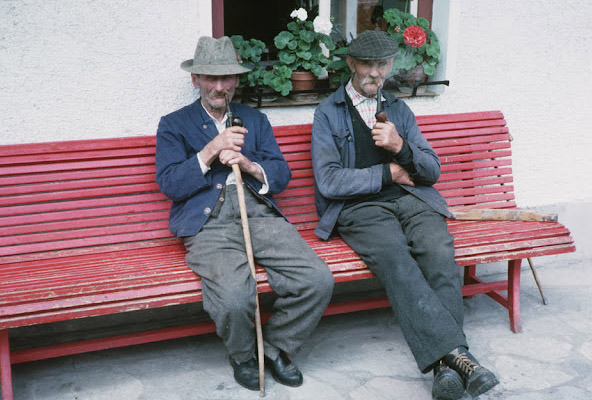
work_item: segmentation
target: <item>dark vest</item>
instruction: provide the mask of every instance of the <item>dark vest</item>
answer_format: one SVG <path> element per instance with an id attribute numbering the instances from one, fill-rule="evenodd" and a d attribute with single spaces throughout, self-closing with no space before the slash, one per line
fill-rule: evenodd
<path id="1" fill-rule="evenodd" d="M 371 134 L 371 130 L 366 124 L 353 104 L 348 95 L 345 95 L 352 121 L 355 150 L 355 169 L 369 168 L 374 165 L 381 164 L 387 164 L 393 160 L 393 154 L 383 148 L 376 146 Z M 397 184 L 392 183 L 390 168 L 387 172 L 388 167 L 384 167 L 383 172 L 383 185 L 380 192 L 359 197 L 346 201 L 345 208 L 362 202 L 373 201 L 387 201 L 396 199 L 408 193 Z"/>

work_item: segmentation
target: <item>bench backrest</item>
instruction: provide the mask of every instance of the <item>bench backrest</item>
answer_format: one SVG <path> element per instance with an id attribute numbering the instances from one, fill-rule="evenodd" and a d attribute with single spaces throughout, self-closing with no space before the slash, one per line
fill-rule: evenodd
<path id="1" fill-rule="evenodd" d="M 441 175 L 436 187 L 446 199 L 450 206 L 466 206 L 488 208 L 507 208 L 516 207 L 512 181 L 510 138 L 502 112 L 497 111 L 456 114 L 418 116 L 417 121 L 422 132 L 438 155 L 441 162 Z M 318 220 L 314 204 L 314 184 L 310 148 L 311 125 L 299 125 L 274 128 L 275 135 L 285 157 L 290 164 L 293 175 L 292 181 L 284 192 L 276 196 L 277 202 L 292 222 L 298 225 L 300 229 L 313 228 Z"/>
<path id="2" fill-rule="evenodd" d="M 0 265 L 23 261 L 166 245 L 179 242 L 168 232 L 168 212 L 171 202 L 160 193 L 154 181 L 155 169 L 154 162 L 155 136 L 0 146 Z M 424 116 L 417 117 L 420 128 L 440 157 L 442 164 L 442 174 L 437 186 L 451 206 L 478 205 L 490 208 L 515 207 L 512 183 L 509 134 L 501 111 L 459 114 Z M 286 191 L 275 197 L 290 220 L 303 230 L 315 228 L 317 217 L 314 204 L 314 185 L 310 152 L 311 124 L 274 127 L 276 137 L 294 175 Z"/>

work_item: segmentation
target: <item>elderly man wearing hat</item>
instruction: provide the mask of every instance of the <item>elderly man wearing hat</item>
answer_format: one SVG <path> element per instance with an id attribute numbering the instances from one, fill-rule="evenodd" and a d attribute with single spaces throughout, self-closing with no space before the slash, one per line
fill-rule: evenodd
<path id="1" fill-rule="evenodd" d="M 284 385 L 299 386 L 303 383 L 302 374 L 288 356 L 302 345 L 316 326 L 332 295 L 333 278 L 327 266 L 305 242 L 295 229 L 280 212 L 271 195 L 283 191 L 292 175 L 277 145 L 269 122 L 264 114 L 245 105 L 234 103 L 230 105 L 233 115 L 241 117 L 245 127 L 226 127 L 226 98 L 232 99 L 239 82 L 238 75 L 250 70 L 240 64 L 231 40 L 227 37 L 216 39 L 201 36 L 197 44 L 194 58 L 181 63 L 181 67 L 190 73 L 193 86 L 200 89 L 200 98 L 195 102 L 161 118 L 157 133 L 156 160 L 156 180 L 161 191 L 173 201 L 170 213 L 169 228 L 174 235 L 182 238 L 187 251 L 186 260 L 189 267 L 201 277 L 204 308 L 215 322 L 217 332 L 227 348 L 236 381 L 248 389 L 259 390 L 258 365 L 256 359 L 256 339 L 254 326 L 256 283 L 250 274 L 241 225 L 235 178 L 230 165 L 237 164 L 242 172 L 253 250 L 255 261 L 266 269 L 269 283 L 277 295 L 273 307 L 274 313 L 263 329 L 265 360 L 276 380 Z"/>
<path id="2" fill-rule="evenodd" d="M 424 373 L 434 370 L 432 396 L 437 399 L 459 399 L 466 391 L 474 397 L 489 390 L 498 383 L 493 373 L 481 366 L 469 351 L 463 328 L 463 310 L 459 269 L 454 259 L 453 239 L 447 230 L 445 218 L 450 216 L 445 200 L 433 186 L 440 174 L 439 158 L 419 130 L 414 114 L 404 102 L 385 92 L 380 101 L 388 117 L 386 122 L 376 122 L 377 89 L 391 71 L 397 50 L 396 43 L 383 31 L 366 31 L 357 36 L 349 45 L 347 61 L 352 74 L 350 81 L 321 103 L 315 113 L 312 134 L 312 156 L 316 185 L 316 204 L 320 219 L 315 233 L 326 241 L 335 231 L 358 253 L 382 283 L 419 368 Z"/>

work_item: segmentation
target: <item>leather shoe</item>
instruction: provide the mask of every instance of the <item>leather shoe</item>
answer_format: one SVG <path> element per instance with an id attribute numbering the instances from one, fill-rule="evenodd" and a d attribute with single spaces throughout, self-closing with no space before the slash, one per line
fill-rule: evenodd
<path id="1" fill-rule="evenodd" d="M 239 364 L 230 357 L 230 363 L 234 371 L 234 377 L 237 382 L 242 386 L 250 390 L 259 390 L 259 372 L 257 360 L 253 358 Z"/>
<path id="2" fill-rule="evenodd" d="M 276 381 L 282 384 L 293 387 L 301 386 L 303 382 L 303 377 L 301 372 L 289 358 L 285 352 L 281 351 L 276 359 L 272 360 L 266 356 L 265 361 L 266 365 L 270 368 L 272 375 Z"/>
<path id="3" fill-rule="evenodd" d="M 444 357 L 444 361 L 461 376 L 464 382 L 465 388 L 468 394 L 474 398 L 496 386 L 499 382 L 493 373 L 479 364 L 475 357 L 464 348 L 456 348 L 453 352 L 449 353 Z"/>
<path id="4" fill-rule="evenodd" d="M 449 367 L 441 361 L 434 369 L 434 379 L 432 389 L 432 398 L 436 400 L 456 400 L 462 397 L 465 391 L 462 378 L 460 376 L 457 372 Z"/>

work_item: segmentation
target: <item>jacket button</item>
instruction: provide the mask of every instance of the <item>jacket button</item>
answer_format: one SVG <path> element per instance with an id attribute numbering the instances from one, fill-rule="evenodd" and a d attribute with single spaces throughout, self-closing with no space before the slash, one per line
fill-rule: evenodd
<path id="1" fill-rule="evenodd" d="M 221 183 L 217 183 L 219 184 L 216 184 L 216 189 L 221 190 L 223 186 Z"/>
<path id="2" fill-rule="evenodd" d="M 211 208 L 207 207 L 204 210 L 204 214 L 207 215 L 209 215 L 211 212 Z"/>
<path id="3" fill-rule="evenodd" d="M 224 202 L 224 198 L 222 195 L 219 199 L 220 202 Z"/>

